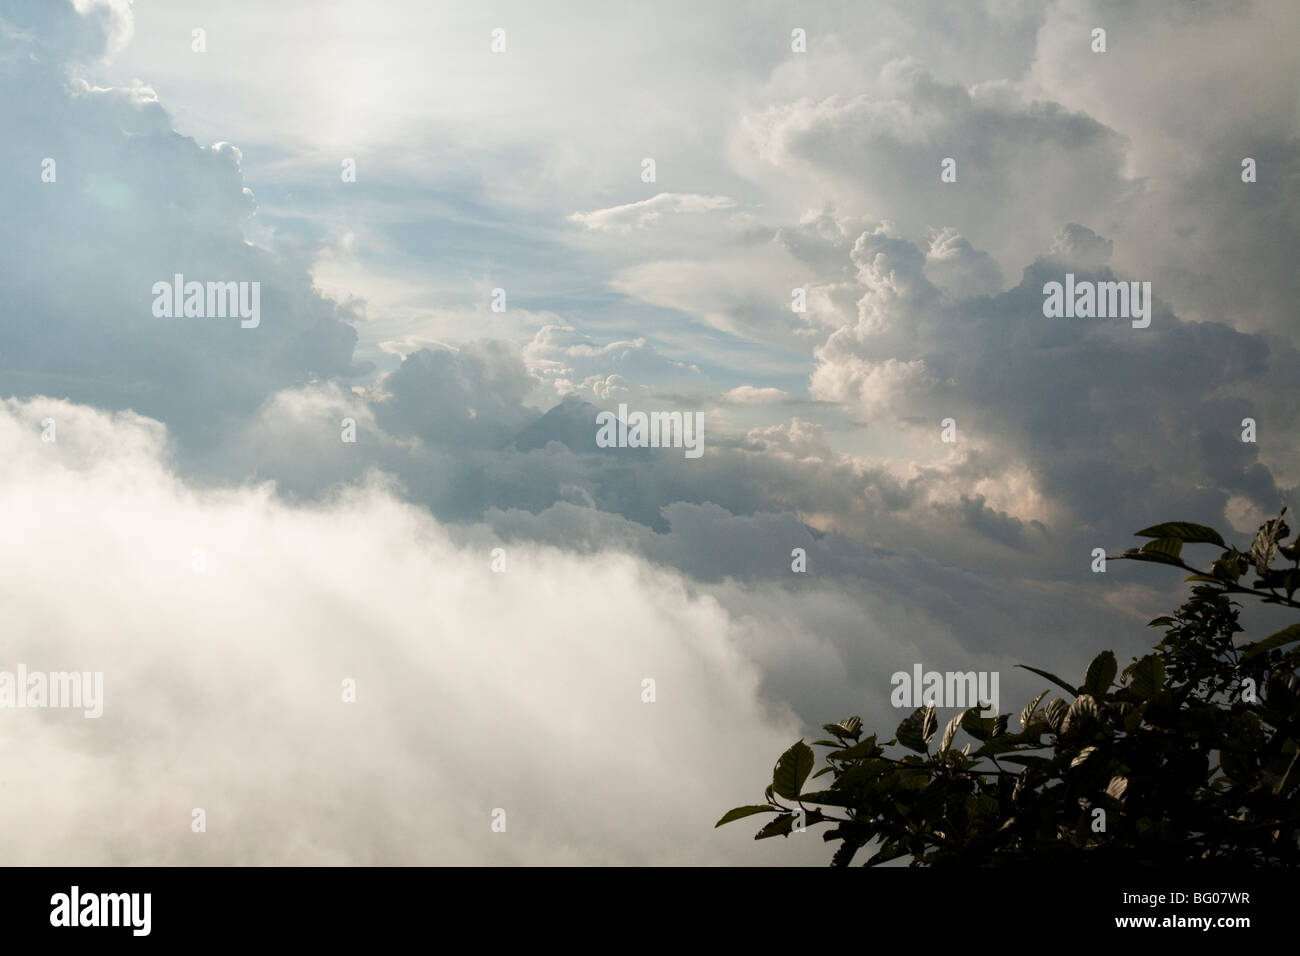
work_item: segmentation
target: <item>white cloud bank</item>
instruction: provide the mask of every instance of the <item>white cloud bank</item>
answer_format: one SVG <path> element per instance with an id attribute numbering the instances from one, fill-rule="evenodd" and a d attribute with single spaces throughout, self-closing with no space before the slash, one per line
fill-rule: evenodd
<path id="1" fill-rule="evenodd" d="M 376 480 L 319 507 L 291 507 L 263 487 L 202 490 L 186 486 L 168 469 L 165 429 L 152 420 L 40 398 L 0 405 L 0 439 L 7 451 L 0 487 L 9 518 L 0 546 L 0 577 L 7 592 L 4 669 L 103 671 L 105 711 L 97 721 L 70 710 L 0 710 L 0 750 L 12 772 L 0 795 L 0 855 L 11 864 L 699 863 L 820 861 L 821 840 L 752 842 L 752 827 L 711 828 L 724 810 L 759 796 L 767 767 L 798 734 L 792 718 L 759 700 L 759 671 L 741 650 L 739 626 L 713 599 L 688 595 L 681 579 L 630 557 L 510 545 L 506 573 L 492 573 L 488 553 L 459 549 L 425 511 L 399 502 Z M 206 810 L 207 832 L 191 832 L 192 808 Z M 642 679 L 656 679 L 657 702 L 642 703 Z M 506 809 L 507 832 L 491 832 L 492 810 Z M 357 703 L 341 702 L 344 678 L 356 680 Z M 57 442 L 41 441 L 41 422 L 54 418 Z M 194 550 L 205 555 L 206 570 L 195 571 Z"/>

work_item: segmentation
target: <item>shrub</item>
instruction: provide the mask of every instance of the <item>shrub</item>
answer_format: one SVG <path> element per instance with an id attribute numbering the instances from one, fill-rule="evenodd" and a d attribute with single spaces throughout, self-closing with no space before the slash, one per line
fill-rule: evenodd
<path id="1" fill-rule="evenodd" d="M 822 726 L 829 738 L 793 745 L 778 759 L 763 804 L 736 807 L 715 825 L 761 814 L 769 816 L 755 838 L 764 839 L 824 824 L 823 839 L 838 843 L 831 865 L 847 866 L 864 846 L 873 851 L 867 866 L 907 856 L 912 866 L 969 865 L 1091 861 L 1163 866 L 1205 862 L 1257 865 L 1300 864 L 1300 679 L 1300 622 L 1252 644 L 1238 645 L 1239 595 L 1300 610 L 1300 538 L 1287 547 L 1284 511 L 1263 525 L 1247 551 L 1228 546 L 1214 529 L 1185 522 L 1165 523 L 1137 533 L 1150 540 L 1120 557 L 1175 566 L 1191 573 L 1192 595 L 1176 612 L 1149 622 L 1165 632 L 1153 651 L 1120 670 L 1112 650 L 1097 654 L 1078 686 L 1038 668 L 1025 668 L 1053 684 L 1025 706 L 1012 733 L 1009 714 L 986 718 L 977 707 L 955 715 L 940 735 L 934 706 L 919 708 L 899 724 L 892 739 L 865 736 L 858 716 Z M 1223 549 L 1207 570 L 1199 570 L 1182 559 L 1186 545 Z M 813 747 L 828 748 L 819 771 Z M 958 732 L 973 739 L 956 750 Z"/>

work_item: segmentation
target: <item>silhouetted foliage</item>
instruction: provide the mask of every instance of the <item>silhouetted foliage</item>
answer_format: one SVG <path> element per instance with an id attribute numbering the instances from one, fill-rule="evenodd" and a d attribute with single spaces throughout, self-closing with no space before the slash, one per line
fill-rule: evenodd
<path id="1" fill-rule="evenodd" d="M 1253 865 L 1300 864 L 1300 646 L 1300 623 L 1253 643 L 1237 645 L 1239 594 L 1300 610 L 1300 538 L 1287 547 L 1284 513 L 1264 524 L 1246 552 L 1228 546 L 1214 529 L 1184 522 L 1166 523 L 1137 533 L 1151 540 L 1121 558 L 1171 565 L 1191 572 L 1192 596 L 1179 610 L 1149 623 L 1165 629 L 1163 641 L 1119 673 L 1114 653 L 1105 650 L 1095 658 L 1078 686 L 1040 669 L 1028 668 L 1066 693 L 1047 699 L 1047 689 L 1025 707 L 1013 734 L 1009 714 L 986 718 L 974 707 L 952 718 L 940 736 L 934 706 L 921 707 L 901 722 L 891 740 L 863 735 L 859 717 L 824 725 L 829 739 L 796 743 L 779 758 L 762 804 L 733 808 L 716 825 L 757 814 L 770 814 L 756 840 L 823 823 L 823 839 L 838 842 L 831 865 L 847 866 L 864 846 L 873 851 L 866 866 L 910 856 L 912 866 L 1098 861 L 1145 865 L 1176 865 L 1201 861 Z M 1181 557 L 1184 545 L 1214 545 L 1223 551 L 1206 571 L 1191 566 Z M 819 771 L 812 747 L 830 748 Z M 974 741 L 954 750 L 959 730 Z M 1256 577 L 1249 586 L 1241 580 L 1252 569 Z M 827 777 L 820 789 L 808 783 Z"/>

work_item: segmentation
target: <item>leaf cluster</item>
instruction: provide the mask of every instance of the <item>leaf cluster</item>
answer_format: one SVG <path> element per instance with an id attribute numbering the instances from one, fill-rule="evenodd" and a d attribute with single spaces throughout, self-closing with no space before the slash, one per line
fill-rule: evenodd
<path id="1" fill-rule="evenodd" d="M 1299 609 L 1293 595 L 1300 584 L 1300 541 L 1287 545 L 1284 514 L 1264 524 L 1248 549 L 1230 548 L 1212 528 L 1185 522 L 1160 524 L 1137 533 L 1150 541 L 1121 557 L 1178 566 L 1191 572 L 1192 595 L 1178 611 L 1150 622 L 1165 631 L 1159 645 L 1121 670 L 1112 651 L 1098 653 L 1077 685 L 1042 669 L 1025 667 L 1051 684 L 1024 707 L 1013 731 L 1010 714 L 989 717 L 974 707 L 949 720 L 941 733 L 935 706 L 920 707 L 901 721 L 890 739 L 864 735 L 858 716 L 823 726 L 826 738 L 793 744 L 777 761 L 763 803 L 737 807 L 720 818 L 717 826 L 760 813 L 768 817 L 755 839 L 786 836 L 820 825 L 823 839 L 837 844 L 831 865 L 848 865 L 865 846 L 868 866 L 906 857 L 912 866 L 989 865 L 1078 860 L 1166 866 L 1205 862 L 1257 865 L 1300 865 L 1300 623 L 1246 646 L 1237 643 L 1240 594 Z M 1215 545 L 1223 551 L 1205 571 L 1185 563 L 1183 545 Z M 826 749 L 819 770 L 814 747 Z M 970 739 L 957 750 L 958 734 Z"/>

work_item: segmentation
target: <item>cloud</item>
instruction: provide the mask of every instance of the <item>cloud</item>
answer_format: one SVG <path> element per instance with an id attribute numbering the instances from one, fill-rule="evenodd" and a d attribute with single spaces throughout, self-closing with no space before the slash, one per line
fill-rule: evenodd
<path id="1" fill-rule="evenodd" d="M 757 404 L 773 404 L 782 402 L 788 398 L 787 394 L 780 389 L 769 387 L 757 387 L 749 385 L 744 385 L 731 389 L 724 393 L 722 397 L 725 402 L 748 405 Z"/>
<path id="2" fill-rule="evenodd" d="M 378 422 L 391 431 L 412 433 L 431 441 L 442 441 L 464 446 L 500 446 L 536 414 L 522 403 L 534 384 L 517 351 L 500 341 L 482 341 L 457 349 L 422 349 L 407 356 L 400 367 L 382 380 L 385 396 L 376 403 L 375 412 Z"/>
<path id="3" fill-rule="evenodd" d="M 1106 266 L 1112 256 L 1113 242 L 1096 234 L 1090 229 L 1077 223 L 1067 223 L 1064 227 L 1054 238 L 1047 252 L 1045 258 L 1068 267 L 1091 271 L 1098 270 Z"/>
<path id="4" fill-rule="evenodd" d="M 1000 271 L 991 256 L 987 252 L 977 249 L 951 226 L 936 233 L 926 254 L 924 271 L 927 279 L 948 296 L 954 298 L 996 294 L 1002 287 Z"/>
<path id="5" fill-rule="evenodd" d="M 720 808 L 754 799 L 770 761 L 801 729 L 856 710 L 888 732 L 887 673 L 911 665 L 999 668 L 1020 660 L 1078 674 L 1102 632 L 1141 647 L 1133 620 L 1169 609 L 1158 568 L 1092 576 L 1080 555 L 1126 543 L 1132 529 L 1174 517 L 1251 531 L 1300 481 L 1293 334 L 1296 147 L 1289 8 L 1276 2 L 1137 12 L 1105 4 L 910 4 L 828 4 L 809 25 L 809 54 L 787 54 L 787 8 L 774 2 L 720 10 L 707 31 L 663 31 L 664 11 L 592 12 L 560 26 L 524 5 L 502 7 L 511 53 L 489 55 L 482 15 L 407 3 L 380 19 L 343 3 L 212 10 L 189 2 L 141 6 L 81 1 L 7 4 L 0 28 L 0 78 L 28 95 L 0 103 L 7 226 L 0 238 L 0 395 L 16 395 L 0 425 L 15 458 L 0 483 L 21 517 L 0 569 L 18 590 L 22 652 L 99 660 L 128 695 L 100 729 L 38 713 L 10 746 L 47 774 L 29 803 L 12 790 L 2 810 L 67 860 L 93 799 L 110 821 L 85 850 L 94 860 L 259 861 L 711 862 L 808 852 L 708 831 Z M 1154 279 L 1152 328 L 1043 320 L 1041 286 L 1067 270 L 1089 278 Z M 264 319 L 258 330 L 151 317 L 149 287 L 176 273 L 262 282 Z M 595 410 L 621 403 L 707 412 L 707 452 L 701 460 L 593 445 Z M 699 728 L 746 723 L 733 759 L 707 764 Z M 608 695 L 648 661 L 663 674 L 659 704 Z M 480 755 L 523 729 L 523 774 L 510 777 Z M 206 802 L 232 843 L 191 841 L 187 809 Z M 597 737 L 612 713 L 647 735 L 623 753 Z M 351 711 L 336 701 L 340 673 L 359 673 L 363 700 Z M 489 834 L 484 807 L 510 808 L 510 837 Z M 196 58 L 184 38 L 202 21 L 212 52 Z M 1090 26 L 1106 22 L 1111 52 L 1088 52 Z M 339 183 L 338 157 L 359 155 L 359 182 Z M 638 160 L 656 156 L 660 183 L 640 183 Z M 494 546 L 508 549 L 507 575 L 485 570 Z M 1241 183 L 1239 161 L 1259 159 L 1260 182 Z M 509 287 L 508 313 L 487 307 L 494 287 Z M 58 443 L 38 442 L 44 416 L 57 419 Z M 1245 415 L 1258 419 L 1260 442 L 1239 440 Z M 37 860 L 35 848 L 10 838 L 10 858 Z M 957 159 L 957 182 L 938 179 L 944 156 Z M 58 160 L 57 182 L 39 181 L 43 158 Z M 189 569 L 193 547 L 209 556 L 203 577 Z M 1168 64 L 1192 59 L 1206 67 L 1190 78 Z M 791 571 L 794 547 L 808 552 L 808 574 Z M 158 804 L 131 802 L 156 777 Z M 556 768 L 576 773 L 581 804 Z"/>
<path id="6" fill-rule="evenodd" d="M 1153 504 L 1214 526 L 1223 522 L 1229 497 L 1238 496 L 1267 511 L 1286 493 L 1287 470 L 1275 475 L 1259 459 L 1258 445 L 1239 440 L 1242 417 L 1268 414 L 1278 431 L 1292 435 L 1299 424 L 1295 410 L 1282 411 L 1275 399 L 1295 391 L 1295 350 L 1278 341 L 1241 333 L 1221 324 L 1184 322 L 1156 298 L 1151 329 L 1136 330 L 1125 321 L 1044 319 L 1042 286 L 1069 271 L 1097 280 L 1128 279 L 1104 266 L 1112 244 L 1086 227 L 1071 223 L 1057 236 L 1049 251 L 1026 268 L 1019 286 L 998 295 L 945 296 L 926 278 L 923 251 L 883 226 L 860 237 L 853 250 L 861 291 L 857 321 L 834 332 L 818 352 L 819 364 L 811 379 L 812 396 L 852 404 L 864 420 L 912 432 L 908 456 L 919 459 L 937 453 L 938 423 L 952 417 L 958 427 L 951 476 L 967 484 L 961 510 L 968 525 L 1020 546 L 1009 524 L 992 521 L 980 498 L 968 494 L 984 480 L 1026 471 L 1032 476 L 1032 497 L 1064 509 L 1058 517 L 1119 535 L 1143 524 Z"/>
<path id="7" fill-rule="evenodd" d="M 649 199 L 585 213 L 575 213 L 568 218 L 592 230 L 621 233 L 653 227 L 666 217 L 672 217 L 731 209 L 737 205 L 735 201 L 727 197 L 692 194 L 661 193 Z"/>
<path id="8" fill-rule="evenodd" d="M 896 221 L 906 234 L 917 235 L 932 227 L 953 226 L 1005 267 L 1025 259 L 1066 220 L 1088 220 L 1097 210 L 1121 202 L 1133 189 L 1123 174 L 1124 137 L 1088 115 L 1048 101 L 1027 100 L 1012 82 L 992 82 L 966 86 L 940 80 L 915 57 L 901 57 L 884 66 L 870 91 L 780 102 L 751 110 L 742 121 L 744 141 L 770 171 L 821 189 L 843 209 Z M 955 160 L 956 181 L 941 182 L 941 162 Z"/>
<path id="9" fill-rule="evenodd" d="M 22 334 L 7 336 L 0 376 L 0 392 L 13 395 L 54 394 L 111 408 L 130 408 L 170 422 L 183 443 L 220 424 L 226 416 L 249 414 L 278 389 L 320 379 L 354 376 L 367 370 L 351 361 L 355 342 L 354 313 L 314 291 L 303 252 L 289 245 L 272 251 L 246 243 L 242 230 L 256 203 L 241 179 L 241 150 L 225 142 L 206 147 L 174 132 L 170 118 L 148 86 L 104 89 L 67 75 L 50 48 L 72 57 L 87 55 L 81 32 L 54 29 L 48 21 L 73 23 L 101 37 L 120 33 L 125 4 L 82 4 L 88 16 L 67 20 L 71 8 L 59 3 L 17 8 L 20 23 L 36 20 L 35 33 L 0 33 L 0 71 L 5 83 L 26 93 L 0 103 L 0 162 L 17 172 L 0 183 L 0 204 L 6 208 L 6 227 L 0 235 L 0 298 L 9 322 L 22 321 Z M 160 318 L 153 315 L 154 283 L 171 283 L 176 273 L 196 282 L 260 282 L 261 325 L 242 329 L 238 319 Z"/>
<path id="10" fill-rule="evenodd" d="M 103 671 L 105 704 L 99 720 L 60 710 L 3 711 L 0 735 L 23 780 L 0 794 L 8 829 L 3 848 L 9 861 L 40 864 L 713 863 L 788 858 L 789 847 L 757 852 L 748 832 L 710 829 L 718 815 L 761 789 L 761 770 L 798 734 L 793 722 L 758 696 L 759 673 L 739 643 L 740 627 L 713 599 L 691 593 L 681 578 L 614 551 L 585 555 L 510 543 L 505 573 L 492 573 L 486 549 L 458 547 L 434 520 L 373 484 L 310 507 L 287 507 L 265 485 L 199 490 L 167 470 L 163 426 L 131 413 L 109 414 L 45 398 L 3 404 L 0 439 L 10 451 L 0 493 L 17 506 L 0 551 L 0 568 L 13 596 L 7 607 L 9 668 Z M 207 833 L 189 831 L 194 807 L 207 811 Z M 42 443 L 40 421 L 57 421 L 57 442 Z M 489 829 L 496 807 L 507 810 L 507 833 Z M 656 703 L 641 702 L 644 678 L 656 680 Z M 356 704 L 340 700 L 344 679 L 356 681 Z M 727 746 L 718 746 L 716 727 L 728 726 Z"/>
<path id="11" fill-rule="evenodd" d="M 571 394 L 594 398 L 603 402 L 623 398 L 632 393 L 643 394 L 651 389 L 678 392 L 702 391 L 708 389 L 708 379 L 695 364 L 674 360 L 664 355 L 644 337 L 600 343 L 591 336 L 567 325 L 552 325 L 543 326 L 523 350 L 523 356 L 531 372 L 561 396 Z"/>
<path id="12" fill-rule="evenodd" d="M 119 52 L 132 38 L 134 23 L 129 0 L 9 0 L 0 16 L 0 35 L 33 46 L 43 57 L 53 59 L 57 65 L 65 61 L 78 61 L 111 56 Z"/>
<path id="13" fill-rule="evenodd" d="M 1117 265 L 1151 281 L 1180 314 L 1196 320 L 1222 322 L 1245 331 L 1269 331 L 1289 338 L 1294 333 L 1293 304 L 1300 296 L 1300 270 L 1294 269 L 1294 238 L 1300 231 L 1300 156 L 1295 89 L 1300 80 L 1292 39 L 1300 32 L 1300 7 L 1284 1 L 1121 6 L 1101 0 L 1048 6 L 1036 39 L 1037 55 L 1022 81 L 1028 95 L 1053 99 L 1122 133 L 1126 139 L 1125 168 L 1142 189 L 1123 209 L 1099 206 L 1093 224 L 1115 238 Z M 1098 55 L 1078 39 L 1100 24 L 1107 29 L 1107 52 Z M 1255 183 L 1242 182 L 1242 161 L 1254 158 L 1259 173 Z M 1195 61 L 1194 72 L 1170 66 Z"/>
<path id="14" fill-rule="evenodd" d="M 752 429 L 747 433 L 747 442 L 751 447 L 769 452 L 779 452 L 800 458 L 832 459 L 834 453 L 824 434 L 823 427 L 815 423 L 804 421 L 795 416 L 788 427 L 779 425 Z"/>

